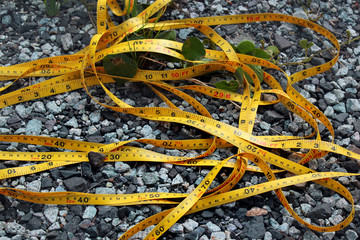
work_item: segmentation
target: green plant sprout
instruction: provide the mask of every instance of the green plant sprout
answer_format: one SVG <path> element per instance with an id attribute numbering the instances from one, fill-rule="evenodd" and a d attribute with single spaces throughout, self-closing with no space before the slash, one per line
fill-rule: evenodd
<path id="1" fill-rule="evenodd" d="M 57 15 L 59 11 L 61 6 L 61 2 L 57 0 L 44 0 L 45 8 L 46 12 L 49 17 L 53 17 Z"/>

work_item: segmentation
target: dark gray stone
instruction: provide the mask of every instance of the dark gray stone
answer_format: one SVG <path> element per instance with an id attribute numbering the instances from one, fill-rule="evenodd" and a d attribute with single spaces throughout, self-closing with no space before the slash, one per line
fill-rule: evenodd
<path id="1" fill-rule="evenodd" d="M 284 119 L 284 117 L 275 111 L 271 110 L 270 111 L 266 111 L 263 116 L 265 121 L 269 123 L 274 123 L 282 119 Z"/>
<path id="2" fill-rule="evenodd" d="M 43 225 L 43 223 L 41 219 L 37 217 L 34 216 L 27 222 L 26 227 L 27 229 L 31 230 L 40 229 Z"/>
<path id="3" fill-rule="evenodd" d="M 81 218 L 78 216 L 76 216 L 72 218 L 63 228 L 64 231 L 75 233 L 77 229 L 80 222 L 81 222 Z"/>
<path id="4" fill-rule="evenodd" d="M 88 153 L 88 158 L 91 165 L 91 166 L 95 168 L 95 169 L 100 167 L 103 163 L 107 155 L 103 153 L 99 152 L 92 152 L 92 151 Z"/>
<path id="5" fill-rule="evenodd" d="M 64 180 L 64 183 L 66 187 L 69 191 L 74 191 L 83 192 L 85 191 L 87 187 L 87 183 L 85 179 L 81 177 L 74 177 Z"/>
<path id="6" fill-rule="evenodd" d="M 99 236 L 103 236 L 101 237 L 105 236 L 111 231 L 112 227 L 111 223 L 106 223 L 103 219 L 100 221 L 100 225 L 99 223 L 98 228 Z"/>
<path id="7" fill-rule="evenodd" d="M 41 180 L 41 187 L 42 189 L 49 188 L 53 187 L 52 180 L 51 178 L 47 177 L 43 177 Z"/>
<path id="8" fill-rule="evenodd" d="M 292 46 L 291 42 L 286 39 L 280 35 L 276 34 L 274 35 L 275 39 L 275 45 L 280 49 L 278 50 L 283 51 L 291 47 Z"/>
<path id="9" fill-rule="evenodd" d="M 91 136 L 87 136 L 87 139 L 89 142 L 100 143 L 104 142 L 104 140 L 103 136 L 99 135 L 93 135 Z"/>
<path id="10" fill-rule="evenodd" d="M 322 203 L 324 204 L 320 204 L 312 209 L 308 214 L 307 217 L 309 217 L 314 220 L 317 219 L 325 219 L 329 218 L 332 214 L 332 209 L 331 205 L 327 203 Z"/>
<path id="11" fill-rule="evenodd" d="M 244 228 L 243 233 L 248 237 L 251 239 L 263 239 L 265 234 L 266 230 L 264 225 L 263 216 L 258 216 L 251 218 L 250 221 L 246 222 L 243 223 Z"/>
<path id="12" fill-rule="evenodd" d="M 60 170 L 60 174 L 66 179 L 72 177 L 80 177 L 80 172 L 71 170 Z"/>

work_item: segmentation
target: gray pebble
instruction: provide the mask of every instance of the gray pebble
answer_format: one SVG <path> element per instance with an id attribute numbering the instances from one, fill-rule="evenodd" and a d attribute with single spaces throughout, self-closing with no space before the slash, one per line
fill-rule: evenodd
<path id="1" fill-rule="evenodd" d="M 55 101 L 51 101 L 47 103 L 46 106 L 46 107 L 50 113 L 57 114 L 59 114 L 62 110 L 62 108 L 61 107 L 57 105 Z"/>
<path id="2" fill-rule="evenodd" d="M 323 195 L 321 190 L 317 188 L 316 188 L 315 184 L 311 184 L 309 188 L 309 192 L 310 196 L 314 198 L 315 200 L 319 201 L 321 200 Z"/>
<path id="3" fill-rule="evenodd" d="M 346 238 L 349 240 L 353 240 L 358 239 L 358 235 L 357 232 L 356 232 L 353 230 L 350 229 L 346 231 L 345 234 Z"/>
<path id="4" fill-rule="evenodd" d="M 333 106 L 334 111 L 336 111 L 338 113 L 346 113 L 346 109 L 345 104 L 344 102 L 340 102 L 340 103 Z"/>
<path id="5" fill-rule="evenodd" d="M 220 239 L 218 240 L 222 239 L 226 239 L 226 234 L 223 232 L 212 232 L 211 235 L 210 239 Z"/>
<path id="6" fill-rule="evenodd" d="M 309 230 L 305 232 L 303 236 L 303 240 L 320 240 L 317 236 L 316 234 Z"/>
<path id="7" fill-rule="evenodd" d="M 65 33 L 67 34 L 62 35 L 60 38 L 62 45 L 63 49 L 66 51 L 71 50 L 73 46 L 73 42 L 72 37 L 70 33 Z"/>
<path id="8" fill-rule="evenodd" d="M 326 103 L 326 104 L 331 106 L 339 103 L 339 101 L 336 96 L 336 95 L 330 92 L 326 93 L 324 96 L 324 100 Z"/>
<path id="9" fill-rule="evenodd" d="M 360 111 L 360 103 L 358 99 L 347 99 L 346 106 L 347 111 L 348 113 L 352 113 L 356 111 Z"/>
<path id="10" fill-rule="evenodd" d="M 111 187 L 113 188 L 102 187 L 98 187 L 97 189 L 96 187 L 95 193 L 98 194 L 114 194 L 116 193 L 115 188 Z"/>
<path id="11" fill-rule="evenodd" d="M 5 228 L 4 229 L 6 233 L 11 234 L 20 234 L 22 235 L 25 231 L 25 227 L 24 227 L 16 222 L 9 222 L 5 224 Z"/>
<path id="12" fill-rule="evenodd" d="M 184 228 L 182 224 L 178 223 L 176 223 L 170 227 L 169 232 L 178 234 L 182 234 L 184 232 Z"/>
<path id="13" fill-rule="evenodd" d="M 29 121 L 26 126 L 26 135 L 39 135 L 41 132 L 42 126 L 42 122 L 36 119 L 33 119 Z"/>
<path id="14" fill-rule="evenodd" d="M 121 173 L 129 171 L 131 167 L 127 164 L 123 162 L 119 161 L 117 162 L 115 162 L 115 170 Z"/>
<path id="15" fill-rule="evenodd" d="M 44 103 L 40 101 L 35 102 L 32 106 L 33 110 L 34 111 L 40 113 L 45 113 L 46 111 Z"/>
<path id="16" fill-rule="evenodd" d="M 183 228 L 184 227 L 186 231 L 191 232 L 200 225 L 195 221 L 191 219 L 187 219 L 183 224 Z"/>
<path id="17" fill-rule="evenodd" d="M 1 23 L 6 26 L 9 26 L 11 22 L 12 19 L 10 15 L 6 15 L 2 17 L 2 19 Z"/>
<path id="18" fill-rule="evenodd" d="M 49 222 L 53 224 L 56 220 L 59 212 L 59 208 L 57 207 L 49 207 L 44 210 L 44 214 L 46 218 Z"/>
<path id="19" fill-rule="evenodd" d="M 79 110 L 84 110 L 87 103 L 87 99 L 85 99 L 87 98 L 83 99 L 77 102 L 73 107 L 74 109 Z"/>
<path id="20" fill-rule="evenodd" d="M 83 219 L 93 219 L 96 215 L 97 211 L 96 207 L 92 206 L 87 206 L 84 211 L 83 215 L 82 216 Z"/>
<path id="21" fill-rule="evenodd" d="M 65 99 L 65 101 L 69 103 L 72 107 L 74 105 L 81 100 L 82 97 L 80 93 L 76 92 L 73 92 L 69 94 Z"/>
<path id="22" fill-rule="evenodd" d="M 152 128 L 148 125 L 147 125 L 143 126 L 143 127 L 140 132 L 141 133 L 143 137 L 147 137 L 153 133 L 153 132 Z"/>
<path id="23" fill-rule="evenodd" d="M 213 223 L 210 221 L 206 223 L 206 225 L 210 232 L 217 232 L 221 231 L 221 228 L 217 225 Z"/>
<path id="24" fill-rule="evenodd" d="M 19 104 L 17 106 L 16 104 L 15 110 L 18 115 L 22 118 L 27 118 L 28 116 L 31 112 L 31 108 L 27 108 L 23 105 Z"/>
<path id="25" fill-rule="evenodd" d="M 65 123 L 65 126 L 73 127 L 74 128 L 78 128 L 78 126 L 79 126 L 76 118 L 74 117 L 73 117 Z"/>
<path id="26" fill-rule="evenodd" d="M 52 49 L 53 47 L 48 43 L 47 43 L 42 46 L 41 47 L 41 48 L 43 52 L 44 53 L 48 55 L 50 55 L 52 53 Z"/>
<path id="27" fill-rule="evenodd" d="M 301 231 L 296 228 L 296 227 L 293 226 L 289 228 L 289 235 L 294 238 L 296 239 L 300 239 L 299 238 L 301 235 Z"/>
<path id="28" fill-rule="evenodd" d="M 184 183 L 184 181 L 180 174 L 177 174 L 176 176 L 172 181 L 171 185 L 173 186 L 178 185 Z"/>
<path id="29" fill-rule="evenodd" d="M 344 66 L 345 67 L 341 67 L 336 73 L 336 76 L 346 76 L 347 75 L 349 70 L 348 67 Z"/>
<path id="30" fill-rule="evenodd" d="M 144 173 L 143 176 L 143 180 L 146 185 L 152 185 L 159 181 L 158 174 L 154 172 L 155 173 L 147 172 L 149 173 Z"/>
<path id="31" fill-rule="evenodd" d="M 310 213 L 312 209 L 311 205 L 306 203 L 302 203 L 301 206 L 300 204 L 301 210 L 304 216 L 308 216 L 309 212 Z"/>

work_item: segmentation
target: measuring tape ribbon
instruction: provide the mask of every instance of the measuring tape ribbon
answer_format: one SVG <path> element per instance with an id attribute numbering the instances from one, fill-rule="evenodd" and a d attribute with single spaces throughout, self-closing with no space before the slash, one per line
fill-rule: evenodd
<path id="1" fill-rule="evenodd" d="M 209 191 L 205 197 L 199 195 L 197 188 L 178 205 L 178 209 L 185 205 L 190 205 L 186 209 L 170 215 L 170 210 L 147 219 L 148 223 L 156 224 L 163 218 L 169 220 L 155 227 L 147 239 L 156 239 L 184 214 L 222 204 L 244 198 L 244 196 L 254 196 L 249 193 L 255 190 L 254 195 L 267 191 L 274 190 L 280 200 L 293 217 L 306 226 L 317 231 L 336 231 L 348 225 L 354 217 L 354 202 L 351 195 L 345 187 L 330 178 L 341 176 L 353 176 L 357 174 L 331 173 L 319 173 L 274 154 L 262 148 L 279 148 L 310 149 L 300 162 L 305 163 L 314 157 L 325 156 L 328 151 L 359 159 L 359 155 L 334 144 L 321 141 L 316 119 L 320 121 L 330 132 L 334 140 L 334 130 L 326 116 L 298 93 L 292 85 L 303 79 L 323 72 L 331 68 L 337 61 L 340 47 L 336 38 L 324 28 L 304 19 L 278 14 L 252 14 L 199 18 L 150 23 L 145 21 L 164 7 L 170 1 L 158 0 L 135 18 L 130 19 L 118 26 L 114 26 L 107 11 L 107 4 L 116 15 L 126 14 L 127 9 L 131 9 L 132 5 L 131 1 L 125 1 L 125 10 L 121 11 L 119 7 L 110 1 L 100 0 L 98 4 L 98 33 L 91 41 L 91 45 L 74 55 L 44 59 L 14 66 L 0 68 L 0 80 L 34 76 L 59 76 L 30 87 L 0 96 L 0 108 L 21 102 L 78 89 L 84 87 L 91 97 L 87 87 L 100 84 L 105 91 L 119 107 L 108 106 L 97 101 L 101 105 L 115 111 L 128 113 L 151 120 L 176 122 L 191 126 L 212 134 L 217 137 L 196 142 L 194 149 L 208 149 L 203 153 L 189 161 L 185 158 L 177 157 L 172 158 L 148 152 L 148 156 L 156 156 L 157 161 L 168 161 L 183 165 L 214 166 L 211 173 L 215 174 L 222 167 L 233 167 L 233 171 L 224 183 Z M 129 47 L 129 42 L 121 43 L 125 36 L 145 27 L 161 30 L 181 28 L 188 28 L 189 26 L 199 30 L 216 43 L 223 51 L 206 50 L 206 57 L 221 62 L 209 63 L 198 62 L 196 66 L 178 70 L 152 71 L 140 70 L 131 81 L 142 81 L 147 84 L 151 84 L 155 92 L 168 104 L 170 108 L 138 108 L 130 106 L 119 99 L 103 85 L 114 81 L 94 64 L 108 54 L 133 51 L 144 51 L 160 53 L 183 59 L 185 58 L 175 50 L 181 50 L 182 44 L 165 40 L 136 40 L 132 42 L 135 46 Z M 337 53 L 331 61 L 322 65 L 304 70 L 289 76 L 275 65 L 267 61 L 235 53 L 231 46 L 208 25 L 216 25 L 247 23 L 263 21 L 284 21 L 309 28 L 328 38 L 336 47 Z M 335 226 L 324 228 L 308 224 L 293 211 L 280 189 L 285 186 L 293 185 L 299 182 L 314 181 L 343 195 L 353 206 L 351 213 L 342 223 Z M 106 161 L 116 160 L 124 157 L 124 160 L 149 160 L 146 151 L 124 146 L 127 142 L 104 145 L 87 143 L 81 144 L 75 142 L 44 137 L 39 139 L 42 143 L 61 144 L 60 148 L 66 148 L 84 153 L 10 153 L 2 158 L 18 159 L 21 154 L 27 160 L 53 160 L 37 165 L 52 167 L 56 164 L 72 164 L 76 162 L 88 161 L 87 152 L 91 150 L 104 152 L 107 156 Z M 251 134 L 258 106 L 277 103 L 281 102 L 291 111 L 303 118 L 315 129 L 308 137 L 316 136 L 316 140 L 306 140 L 291 136 L 264 136 L 258 137 Z M 235 71 L 236 67 L 241 67 L 253 78 L 254 86 L 245 84 L 243 95 L 207 87 L 185 86 L 173 88 L 161 80 L 178 80 L 196 76 L 216 70 Z M 260 170 L 252 166 L 248 166 L 244 157 L 232 162 L 196 158 L 206 157 L 217 148 L 236 145 L 240 151 L 249 152 L 255 157 L 240 153 L 248 159 L 256 161 L 269 181 L 256 188 L 245 188 L 228 192 L 236 182 L 240 180 L 246 169 Z M 176 89 L 196 91 L 217 98 L 242 102 L 238 129 L 213 119 L 207 110 L 196 100 L 184 92 Z M 274 89 L 261 91 L 259 80 L 252 70 L 244 64 L 254 64 L 282 71 L 288 79 L 286 94 L 271 75 L 264 72 L 264 80 Z M 204 116 L 181 111 L 153 86 L 164 89 L 186 100 Z M 136 202 L 118 202 L 107 197 L 106 201 L 91 202 L 95 204 L 135 204 L 145 204 L 156 203 L 172 204 L 179 203 L 163 199 L 140 199 Z M 137 141 L 158 146 L 186 149 L 192 144 L 180 144 L 175 141 L 157 141 L 144 139 Z M 275 171 L 265 167 L 269 163 L 299 175 L 291 178 L 275 180 Z M 24 199 L 37 193 L 1 188 L 0 193 L 10 196 L 19 191 Z M 262 93 L 276 94 L 278 101 L 266 102 L 259 100 Z M 74 196 L 75 201 L 67 204 L 78 204 L 85 199 L 81 193 L 68 193 Z M 130 150 L 132 156 L 119 152 L 107 152 L 117 149 Z M 38 168 L 33 165 L 18 167 L 24 169 L 23 173 L 28 174 L 25 169 Z M 42 197 L 43 202 L 59 194 L 49 193 L 49 197 Z M 15 169 L 11 167 L 12 176 L 22 176 Z M 64 156 L 72 156 L 69 161 L 60 161 Z M 212 183 L 213 176 L 203 179 Z M 0 140 L 6 140 L 6 136 L 0 136 Z M 250 88 L 254 95 L 250 98 Z M 31 159 L 31 154 L 39 155 Z M 6 90 L 9 85 L 1 89 Z M 143 227 L 147 224 L 141 223 Z"/>

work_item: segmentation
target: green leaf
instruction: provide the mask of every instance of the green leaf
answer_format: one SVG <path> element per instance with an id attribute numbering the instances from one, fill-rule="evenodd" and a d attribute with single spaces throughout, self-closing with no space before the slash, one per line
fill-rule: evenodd
<path id="1" fill-rule="evenodd" d="M 200 60 L 200 59 L 204 58 L 206 52 L 203 44 L 197 37 L 190 37 L 188 38 L 187 38 L 183 45 L 182 50 L 182 52 L 185 58 L 192 61 Z"/>
<path id="2" fill-rule="evenodd" d="M 114 54 L 105 56 L 103 60 L 103 65 L 107 74 L 115 76 L 130 78 L 134 77 L 137 72 L 138 67 L 137 66 L 136 62 L 131 58 L 124 54 L 119 53 L 121 54 Z M 123 85 L 127 80 L 125 79 L 118 78 L 114 78 L 115 81 L 119 84 Z"/>
<path id="3" fill-rule="evenodd" d="M 268 46 L 265 51 L 266 51 L 272 56 L 276 56 L 281 53 L 280 52 L 280 51 L 276 46 L 272 45 L 270 46 Z"/>
<path id="4" fill-rule="evenodd" d="M 203 45 L 208 47 L 212 49 L 213 50 L 217 49 L 216 48 L 216 45 L 215 44 L 211 39 L 207 38 L 203 39 Z"/>
<path id="5" fill-rule="evenodd" d="M 175 41 L 176 39 L 176 31 L 174 30 L 167 30 L 169 31 L 164 31 L 159 33 L 155 38 L 158 39 L 163 39 Z"/>
<path id="6" fill-rule="evenodd" d="M 252 41 L 246 40 L 242 41 L 237 47 L 238 51 L 242 54 L 246 54 L 251 51 L 255 49 L 255 45 Z"/>
<path id="7" fill-rule="evenodd" d="M 301 39 L 299 43 L 300 45 L 303 49 L 307 49 L 308 47 L 308 40 L 306 39 L 302 39 L 302 41 Z"/>
<path id="8" fill-rule="evenodd" d="M 239 83 L 242 83 L 243 82 L 244 72 L 242 68 L 240 67 L 238 67 L 235 72 L 235 74 L 234 74 L 236 79 L 237 79 Z"/>
<path id="9" fill-rule="evenodd" d="M 223 81 L 222 81 L 215 83 L 215 87 L 221 89 L 234 92 L 238 92 L 237 91 L 239 88 L 239 82 L 234 80 L 232 80 L 228 82 L 225 80 Z"/>
<path id="10" fill-rule="evenodd" d="M 248 66 L 253 70 L 259 79 L 260 83 L 263 81 L 263 69 L 262 71 L 261 66 L 255 65 L 254 65 L 249 64 Z M 248 73 L 244 72 L 245 74 L 245 76 L 249 83 L 253 84 L 254 83 L 252 79 Z"/>
<path id="11" fill-rule="evenodd" d="M 240 53 L 240 52 L 236 46 L 230 43 L 231 46 L 236 53 Z"/>
<path id="12" fill-rule="evenodd" d="M 267 52 L 266 54 L 265 50 L 257 48 L 255 49 L 254 49 L 247 54 L 260 58 L 265 59 L 270 59 L 271 57 Z"/>
<path id="13" fill-rule="evenodd" d="M 312 47 L 314 44 L 313 42 L 308 42 L 307 47 L 308 49 Z"/>

